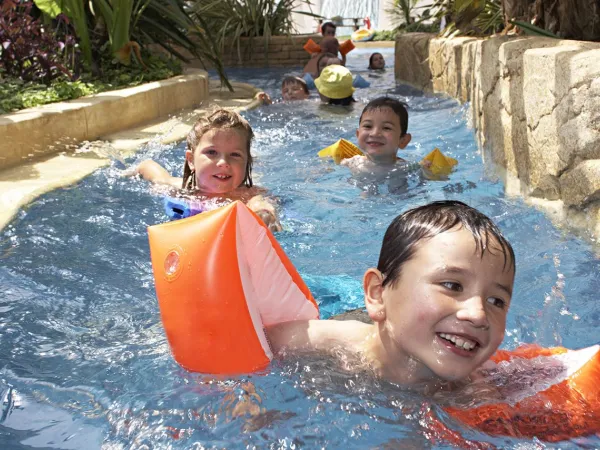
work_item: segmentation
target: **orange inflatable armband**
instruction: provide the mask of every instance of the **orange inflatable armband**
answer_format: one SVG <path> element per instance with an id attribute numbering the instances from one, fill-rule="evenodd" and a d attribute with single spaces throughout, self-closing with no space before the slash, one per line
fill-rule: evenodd
<path id="1" fill-rule="evenodd" d="M 501 402 L 486 404 L 467 409 L 446 408 L 447 412 L 453 417 L 470 426 L 490 435 L 510 436 L 520 438 L 536 438 L 546 441 L 555 442 L 581 436 L 593 435 L 600 432 L 600 344 L 579 350 L 569 350 L 560 347 L 547 349 L 536 346 L 524 346 L 513 351 L 500 351 L 491 359 L 497 363 L 510 364 L 521 359 L 545 358 L 542 363 L 562 368 L 562 373 L 554 379 L 554 383 L 544 390 L 515 402 Z"/>
<path id="2" fill-rule="evenodd" d="M 318 152 L 318 156 L 323 158 L 328 157 L 332 157 L 335 163 L 339 164 L 343 159 L 350 158 L 357 155 L 363 155 L 363 152 L 355 145 L 349 141 L 340 138 L 337 142 L 329 146 Z"/>
<path id="3" fill-rule="evenodd" d="M 241 202 L 235 202 L 230 205 L 188 218 L 148 227 L 150 250 L 157 295 L 164 328 L 175 360 L 186 369 L 203 373 L 222 374 L 248 373 L 265 368 L 273 357 L 263 327 L 291 320 L 319 318 L 318 307 L 307 287 L 273 236 L 260 219 Z"/>
<path id="4" fill-rule="evenodd" d="M 340 45 L 339 50 L 342 55 L 345 55 L 351 51 L 356 47 L 352 41 L 353 40 L 348 39 Z"/>
<path id="5" fill-rule="evenodd" d="M 305 51 L 306 51 L 310 54 L 319 53 L 321 52 L 321 49 L 319 45 L 315 43 L 312 39 L 309 39 L 303 47 Z"/>

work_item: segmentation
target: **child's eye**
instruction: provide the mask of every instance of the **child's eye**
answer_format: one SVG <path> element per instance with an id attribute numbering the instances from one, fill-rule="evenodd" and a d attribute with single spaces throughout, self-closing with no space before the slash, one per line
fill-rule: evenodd
<path id="1" fill-rule="evenodd" d="M 455 282 L 447 281 L 445 282 L 440 283 L 442 286 L 450 290 L 458 292 L 462 292 L 463 288 L 461 284 Z"/>
<path id="2" fill-rule="evenodd" d="M 203 151 L 204 154 L 212 156 L 217 154 L 217 151 L 213 149 L 207 149 Z"/>
<path id="3" fill-rule="evenodd" d="M 231 156 L 238 158 L 236 157 L 242 157 L 242 154 L 238 152 L 234 152 L 230 154 L 232 155 Z"/>
<path id="4" fill-rule="evenodd" d="M 507 305 L 507 304 L 503 299 L 494 297 L 489 297 L 488 299 L 487 297 L 487 302 L 491 304 L 496 307 L 500 308 L 501 309 L 505 309 Z"/>

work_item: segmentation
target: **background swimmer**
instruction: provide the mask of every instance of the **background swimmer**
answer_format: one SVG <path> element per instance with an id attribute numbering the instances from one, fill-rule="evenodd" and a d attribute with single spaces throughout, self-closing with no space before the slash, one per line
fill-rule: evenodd
<path id="1" fill-rule="evenodd" d="M 266 190 L 252 185 L 252 156 L 250 151 L 253 132 L 248 122 L 236 112 L 223 109 L 218 109 L 204 117 L 199 119 L 188 134 L 183 173 L 183 177 L 174 177 L 168 171 L 153 160 L 145 160 L 134 169 L 134 173 L 153 183 L 189 190 L 193 195 L 211 198 L 222 198 L 228 200 L 242 200 L 255 212 L 272 231 L 282 230 L 273 202 L 263 196 Z"/>
<path id="2" fill-rule="evenodd" d="M 357 362 L 350 370 L 370 370 L 379 378 L 406 385 L 419 385 L 430 391 L 451 383 L 469 380 L 477 376 L 478 371 L 499 347 L 505 334 L 506 318 L 511 299 L 516 267 L 513 249 L 497 227 L 487 216 L 463 203 L 455 201 L 441 201 L 412 209 L 395 218 L 385 233 L 377 267 L 368 269 L 363 277 L 364 301 L 373 325 L 355 321 L 316 320 L 288 322 L 266 328 L 274 352 L 284 355 L 288 352 L 312 352 L 336 356 L 341 360 Z"/>
<path id="3" fill-rule="evenodd" d="M 348 69 L 340 65 L 332 65 L 324 68 L 320 76 L 315 80 L 315 84 L 319 92 L 322 102 L 334 105 L 341 105 L 345 106 L 350 105 L 356 101 L 353 97 L 354 90 L 352 74 Z"/>
<path id="4" fill-rule="evenodd" d="M 288 76 L 283 79 L 281 87 L 281 91 L 282 97 L 284 101 L 304 100 L 309 97 L 309 91 L 306 82 L 301 78 L 292 76 Z"/>
<path id="5" fill-rule="evenodd" d="M 370 56 L 368 69 L 375 70 L 380 70 L 385 68 L 385 61 L 383 56 L 381 53 L 375 52 Z"/>

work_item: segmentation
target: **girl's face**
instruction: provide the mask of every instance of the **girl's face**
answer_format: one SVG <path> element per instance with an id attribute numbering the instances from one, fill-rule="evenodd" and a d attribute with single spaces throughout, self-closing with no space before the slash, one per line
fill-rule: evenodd
<path id="1" fill-rule="evenodd" d="M 240 131 L 229 129 L 218 129 L 208 131 L 202 136 L 198 145 L 194 152 L 187 150 L 186 159 L 190 167 L 195 173 L 197 187 L 202 193 L 211 194 L 224 194 L 234 190 L 241 185 L 245 177 L 248 160 L 247 137 Z"/>
<path id="2" fill-rule="evenodd" d="M 371 63 L 371 68 L 374 69 L 383 69 L 385 66 L 385 61 L 382 55 L 378 53 L 377 53 L 372 56 Z"/>
<path id="3" fill-rule="evenodd" d="M 403 361 L 417 381 L 444 380 L 459 380 L 467 377 L 491 357 L 503 340 L 507 313 L 511 298 L 514 272 L 505 262 L 503 254 L 496 243 L 490 242 L 482 257 L 470 231 L 460 228 L 447 231 L 422 242 L 412 258 L 403 264 L 399 278 L 396 283 L 385 287 L 381 292 L 381 312 L 375 313 L 385 318 L 380 321 L 384 328 L 383 334 L 391 343 L 394 349 L 392 361 Z"/>

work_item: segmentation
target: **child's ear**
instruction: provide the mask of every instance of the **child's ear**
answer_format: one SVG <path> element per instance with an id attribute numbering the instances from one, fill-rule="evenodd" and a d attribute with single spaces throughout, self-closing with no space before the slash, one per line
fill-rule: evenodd
<path id="1" fill-rule="evenodd" d="M 358 140 L 359 134 L 359 130 L 357 127 L 356 132 L 356 137 Z"/>
<path id="2" fill-rule="evenodd" d="M 194 164 L 193 160 L 194 160 L 193 156 L 193 152 L 189 150 L 186 150 L 185 157 L 189 167 L 190 167 L 191 170 L 194 170 Z"/>
<path id="3" fill-rule="evenodd" d="M 386 319 L 385 309 L 383 299 L 383 276 L 381 272 L 374 268 L 370 268 L 365 273 L 363 279 L 364 299 L 366 308 L 370 318 L 376 323 L 381 322 Z"/>
<path id="4" fill-rule="evenodd" d="M 398 148 L 403 149 L 410 143 L 412 137 L 411 134 L 407 133 L 405 135 L 400 137 Z"/>

